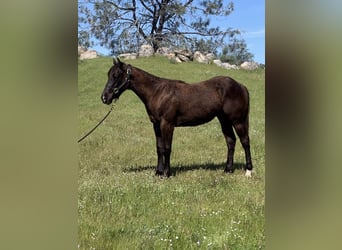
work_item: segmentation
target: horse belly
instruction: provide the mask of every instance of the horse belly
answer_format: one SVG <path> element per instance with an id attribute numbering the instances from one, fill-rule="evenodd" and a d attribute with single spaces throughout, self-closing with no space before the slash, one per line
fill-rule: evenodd
<path id="1" fill-rule="evenodd" d="M 217 114 L 215 113 L 217 112 L 203 113 L 199 113 L 195 114 L 191 112 L 187 112 L 187 113 L 177 116 L 176 126 L 195 126 L 203 124 L 208 122 L 215 118 Z"/>
<path id="2" fill-rule="evenodd" d="M 199 91 L 201 88 L 193 92 L 187 98 L 183 97 L 179 103 L 177 115 L 177 121 L 176 126 L 194 126 L 206 123 L 212 120 L 219 113 L 222 108 L 222 105 L 217 97 L 216 92 L 209 89 L 204 89 L 207 91 Z"/>

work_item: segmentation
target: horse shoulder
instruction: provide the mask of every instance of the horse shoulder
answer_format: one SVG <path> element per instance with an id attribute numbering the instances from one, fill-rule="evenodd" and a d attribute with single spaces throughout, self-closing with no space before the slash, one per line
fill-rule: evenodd
<path id="1" fill-rule="evenodd" d="M 172 117 L 175 113 L 177 108 L 177 100 L 176 95 L 177 89 L 175 84 L 169 82 L 165 79 L 164 81 L 159 82 L 157 87 L 155 89 L 153 95 L 146 106 L 147 111 L 150 119 L 153 123 L 162 121 L 160 119 L 172 119 Z"/>

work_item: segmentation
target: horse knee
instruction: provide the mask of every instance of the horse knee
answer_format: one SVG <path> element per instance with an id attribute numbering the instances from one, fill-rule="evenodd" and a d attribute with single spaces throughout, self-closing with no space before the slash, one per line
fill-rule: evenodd
<path id="1" fill-rule="evenodd" d="M 242 145 L 244 148 L 247 147 L 249 148 L 250 147 L 250 143 L 249 136 L 248 135 L 240 137 L 240 141 Z"/>
<path id="2" fill-rule="evenodd" d="M 229 148 L 230 149 L 234 150 L 236 143 L 236 138 L 228 138 L 227 140 L 227 144 Z"/>
<path id="3" fill-rule="evenodd" d="M 164 154 L 164 150 L 165 151 L 163 147 L 161 147 L 157 146 L 157 153 L 160 154 Z"/>

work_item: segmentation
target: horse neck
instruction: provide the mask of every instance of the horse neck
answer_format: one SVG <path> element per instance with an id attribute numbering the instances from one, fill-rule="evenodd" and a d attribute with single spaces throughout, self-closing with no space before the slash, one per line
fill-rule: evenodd
<path id="1" fill-rule="evenodd" d="M 155 78 L 158 78 L 157 77 L 137 68 L 133 68 L 132 70 L 132 74 L 133 78 L 131 80 L 130 88 L 145 104 L 147 103 L 149 98 L 153 95 L 156 86 L 155 85 Z"/>

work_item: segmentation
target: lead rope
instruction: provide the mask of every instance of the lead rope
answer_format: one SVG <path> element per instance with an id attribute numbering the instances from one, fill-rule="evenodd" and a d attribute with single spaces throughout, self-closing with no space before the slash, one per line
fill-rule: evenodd
<path id="1" fill-rule="evenodd" d="M 81 138 L 77 141 L 79 143 L 87 137 L 102 123 L 109 115 L 113 109 L 114 105 L 115 104 L 113 103 L 109 111 L 108 112 L 98 124 L 91 130 Z M 115 101 L 116 101 L 115 99 L 114 103 Z"/>

